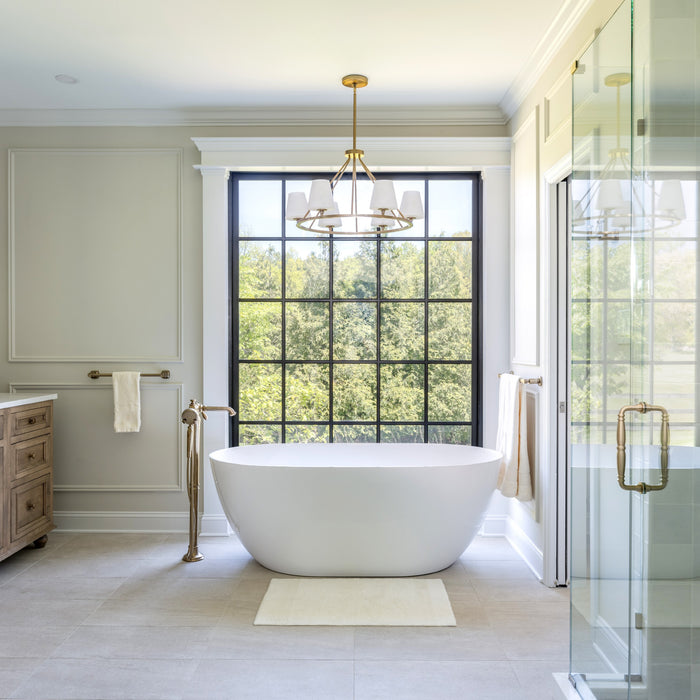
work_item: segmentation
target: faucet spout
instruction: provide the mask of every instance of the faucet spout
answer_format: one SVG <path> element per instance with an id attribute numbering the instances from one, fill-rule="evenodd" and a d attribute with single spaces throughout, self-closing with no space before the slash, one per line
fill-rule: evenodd
<path id="1" fill-rule="evenodd" d="M 202 410 L 207 411 L 224 411 L 228 412 L 231 416 L 235 416 L 236 412 L 231 407 L 225 406 L 201 406 Z"/>

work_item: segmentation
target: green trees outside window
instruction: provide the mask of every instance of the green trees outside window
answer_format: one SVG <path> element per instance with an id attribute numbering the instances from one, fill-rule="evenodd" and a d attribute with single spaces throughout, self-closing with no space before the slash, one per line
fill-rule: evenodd
<path id="1" fill-rule="evenodd" d="M 233 444 L 277 442 L 447 442 L 469 444 L 478 436 L 476 403 L 478 300 L 473 296 L 477 288 L 479 179 L 475 174 L 461 174 L 397 177 L 397 189 L 422 189 L 427 217 L 402 235 L 346 236 L 310 236 L 283 219 L 283 204 L 287 191 L 308 190 L 310 176 L 233 174 L 231 187 L 232 207 L 231 257 L 232 261 L 232 404 L 237 410 Z M 368 196 L 368 187 L 362 187 L 360 196 Z"/>

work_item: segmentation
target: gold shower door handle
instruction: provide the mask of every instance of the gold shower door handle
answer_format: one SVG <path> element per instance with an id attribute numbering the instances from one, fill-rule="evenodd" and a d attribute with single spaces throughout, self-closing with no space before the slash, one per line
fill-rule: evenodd
<path id="1" fill-rule="evenodd" d="M 644 494 L 650 491 L 659 491 L 666 487 L 668 480 L 668 456 L 670 436 L 669 423 L 669 414 L 664 407 L 640 402 L 639 404 L 626 406 L 621 409 L 618 415 L 617 434 L 617 461 L 618 481 L 619 485 L 623 490 L 636 491 Z M 626 452 L 626 442 L 625 413 L 629 411 L 636 411 L 643 414 L 652 411 L 657 411 L 661 413 L 661 431 L 660 438 L 661 446 L 660 457 L 661 475 L 659 484 L 651 485 L 641 481 L 635 485 L 625 484 Z"/>

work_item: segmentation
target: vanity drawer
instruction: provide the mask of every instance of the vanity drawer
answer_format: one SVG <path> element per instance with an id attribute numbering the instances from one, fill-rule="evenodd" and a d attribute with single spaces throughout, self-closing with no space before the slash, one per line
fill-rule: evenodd
<path id="1" fill-rule="evenodd" d="M 13 442 L 18 440 L 31 433 L 45 431 L 49 430 L 52 425 L 52 408 L 51 403 L 44 403 L 32 405 L 28 407 L 19 407 L 12 410 L 9 416 L 10 420 L 10 437 Z"/>
<path id="2" fill-rule="evenodd" d="M 51 435 L 44 435 L 20 442 L 15 443 L 10 449 L 11 458 L 9 463 L 10 479 L 14 481 L 28 477 L 34 472 L 46 470 L 50 467 L 52 459 L 52 440 Z"/>
<path id="3" fill-rule="evenodd" d="M 51 512 L 51 475 L 48 473 L 43 476 L 12 488 L 10 495 L 10 538 L 12 543 L 30 535 L 33 531 L 37 531 L 38 535 L 52 529 Z"/>

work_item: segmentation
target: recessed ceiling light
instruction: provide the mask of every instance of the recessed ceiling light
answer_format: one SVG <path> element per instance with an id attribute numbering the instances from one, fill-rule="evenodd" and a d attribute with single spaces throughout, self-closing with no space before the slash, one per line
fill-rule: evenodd
<path id="1" fill-rule="evenodd" d="M 68 84 L 74 84 L 78 83 L 78 79 L 70 75 L 66 74 L 58 74 L 54 76 L 55 80 L 61 83 Z"/>

